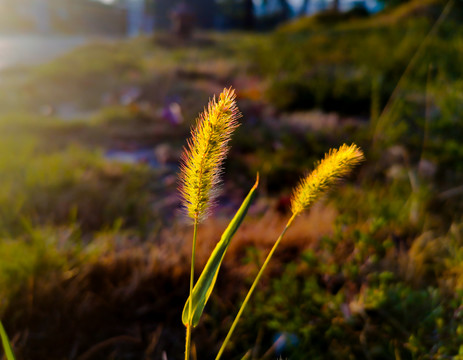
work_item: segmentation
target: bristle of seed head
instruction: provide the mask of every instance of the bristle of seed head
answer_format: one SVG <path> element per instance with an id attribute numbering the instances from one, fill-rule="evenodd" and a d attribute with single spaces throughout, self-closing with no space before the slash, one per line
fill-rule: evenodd
<path id="1" fill-rule="evenodd" d="M 364 160 L 364 155 L 362 151 L 357 145 L 353 144 L 349 146 L 345 144 L 338 149 L 331 149 L 328 154 L 325 154 L 325 158 L 316 164 L 316 168 L 306 177 L 302 179 L 297 187 L 293 191 L 291 202 L 291 209 L 293 214 L 297 215 L 309 207 L 324 193 L 335 183 L 350 172 L 352 168 Z"/>
<path id="2" fill-rule="evenodd" d="M 239 126 L 237 120 L 241 117 L 235 101 L 236 96 L 233 88 L 224 89 L 217 101 L 215 97 L 209 103 L 207 107 L 197 120 L 182 156 L 180 178 L 180 190 L 182 201 L 188 216 L 199 221 L 207 217 L 211 205 L 217 197 L 223 163 L 229 149 L 228 143 L 234 130 Z"/>

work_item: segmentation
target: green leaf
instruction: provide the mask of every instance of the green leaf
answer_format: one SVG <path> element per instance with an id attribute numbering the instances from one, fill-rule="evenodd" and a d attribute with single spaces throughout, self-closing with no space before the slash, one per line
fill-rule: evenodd
<path id="1" fill-rule="evenodd" d="M 192 326 L 196 326 L 199 322 L 201 316 L 205 306 L 211 294 L 216 281 L 221 264 L 232 238 L 241 224 L 255 196 L 259 180 L 259 175 L 257 174 L 256 182 L 225 231 L 222 235 L 221 239 L 217 244 L 214 250 L 210 256 L 196 284 L 193 289 L 192 296 L 192 313 L 189 317 L 189 297 L 183 309 L 182 318 L 183 323 L 186 327 L 191 321 Z"/>
<path id="2" fill-rule="evenodd" d="M 5 330 L 0 320 L 0 335 L 3 347 L 5 354 L 7 360 L 15 360 L 15 359 L 9 340 Z"/>

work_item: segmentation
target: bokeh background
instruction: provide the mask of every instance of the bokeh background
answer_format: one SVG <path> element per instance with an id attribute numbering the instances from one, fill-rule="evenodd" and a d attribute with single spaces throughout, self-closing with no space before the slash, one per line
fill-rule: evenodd
<path id="1" fill-rule="evenodd" d="M 236 89 L 238 105 L 243 115 L 224 169 L 222 191 L 212 215 L 199 227 L 196 276 L 259 172 L 261 181 L 257 198 L 224 259 L 216 289 L 193 336 L 195 359 L 214 359 L 251 282 L 288 218 L 291 189 L 330 148 L 355 142 L 365 151 L 367 160 L 349 178 L 297 220 L 286 235 L 241 320 L 225 355 L 225 359 L 306 359 L 463 359 L 463 145 L 463 2 L 459 0 L 332 0 L 197 0 L 193 2 L 166 0 L 0 0 L 0 315 L 19 360 L 183 359 L 185 331 L 180 317 L 188 292 L 192 226 L 183 214 L 178 194 L 179 160 L 194 121 L 212 96 L 231 86 Z"/>

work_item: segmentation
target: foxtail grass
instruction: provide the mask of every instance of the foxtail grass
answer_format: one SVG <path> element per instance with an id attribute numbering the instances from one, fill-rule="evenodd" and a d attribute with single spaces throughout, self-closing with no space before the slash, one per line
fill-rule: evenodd
<path id="1" fill-rule="evenodd" d="M 352 168 L 365 159 L 362 151 L 357 145 L 353 144 L 349 146 L 344 144 L 338 149 L 331 149 L 324 159 L 319 162 L 311 173 L 300 181 L 299 185 L 294 188 L 291 200 L 291 208 L 292 214 L 285 227 L 273 246 L 257 275 L 240 308 L 222 345 L 215 360 L 220 359 L 233 333 L 242 314 L 248 303 L 250 298 L 267 266 L 281 241 L 297 216 L 307 209 L 333 186 L 338 181 L 351 172 Z"/>
<path id="2" fill-rule="evenodd" d="M 354 166 L 358 165 L 364 158 L 363 153 L 357 145 L 353 144 L 349 146 L 345 144 L 338 149 L 331 149 L 328 154 L 325 154 L 325 158 L 319 162 L 314 170 L 307 176 L 302 179 L 297 187 L 293 191 L 291 201 L 291 211 L 296 216 L 308 208 L 323 194 L 329 189 L 339 180 L 348 174 Z"/>
<path id="3" fill-rule="evenodd" d="M 214 249 L 196 284 L 194 279 L 195 257 L 198 223 L 209 215 L 211 206 L 216 199 L 221 179 L 222 166 L 229 149 L 229 142 L 233 131 L 237 128 L 240 115 L 236 105 L 234 91 L 230 88 L 223 91 L 216 101 L 215 96 L 197 120 L 196 125 L 192 130 L 191 137 L 183 153 L 180 177 L 180 191 L 187 216 L 194 222 L 191 261 L 189 296 L 182 314 L 182 321 L 186 327 L 185 360 L 190 360 L 192 328 L 197 325 L 215 284 L 221 263 L 232 238 L 243 220 L 255 196 L 259 180 L 258 176 L 255 184 L 245 199 Z M 219 351 L 216 360 L 220 359 L 255 288 L 282 239 L 298 215 L 307 209 L 336 183 L 351 172 L 352 168 L 365 159 L 358 145 L 353 144 L 349 146 L 344 144 L 338 149 L 331 149 L 308 176 L 304 177 L 292 192 L 291 207 L 292 215 L 266 258 L 245 298 Z"/>
<path id="4" fill-rule="evenodd" d="M 183 203 L 190 218 L 200 221 L 209 215 L 209 210 L 217 196 L 223 164 L 229 149 L 228 145 L 233 131 L 237 128 L 240 115 L 236 105 L 234 90 L 230 88 L 223 91 L 219 96 L 218 100 L 214 98 L 198 119 L 195 127 L 191 132 L 191 138 L 183 154 L 180 180 Z"/>
<path id="5" fill-rule="evenodd" d="M 209 215 L 210 208 L 217 196 L 221 178 L 222 166 L 229 149 L 229 143 L 232 133 L 238 126 L 237 120 L 240 116 L 236 103 L 234 90 L 230 88 L 223 90 L 218 99 L 214 98 L 210 101 L 208 106 L 197 120 L 196 125 L 191 132 L 191 138 L 183 153 L 180 177 L 180 190 L 182 198 L 182 202 L 187 214 L 194 222 L 191 262 L 189 299 L 192 299 L 194 281 L 195 255 L 198 223 Z M 191 334 L 193 325 L 192 306 L 193 301 L 189 301 L 186 329 L 185 359 L 189 360 L 191 349 Z"/>

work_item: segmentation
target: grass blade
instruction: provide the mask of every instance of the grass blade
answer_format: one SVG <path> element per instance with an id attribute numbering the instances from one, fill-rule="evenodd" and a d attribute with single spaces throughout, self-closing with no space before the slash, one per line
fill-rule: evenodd
<path id="1" fill-rule="evenodd" d="M 192 297 L 192 315 L 189 314 L 189 305 L 190 297 L 186 302 L 181 319 L 186 326 L 191 318 L 193 327 L 197 325 L 207 302 L 211 294 L 216 281 L 221 264 L 232 238 L 241 224 L 252 202 L 255 197 L 259 179 L 259 176 L 257 176 L 256 182 L 243 202 L 232 220 L 223 234 L 220 241 L 218 242 L 207 263 L 193 290 Z"/>
<path id="2" fill-rule="evenodd" d="M 2 323 L 0 322 L 0 335 L 3 347 L 5 354 L 7 360 L 15 360 L 15 358 L 11 347 L 10 342 L 7 335 Z"/>

